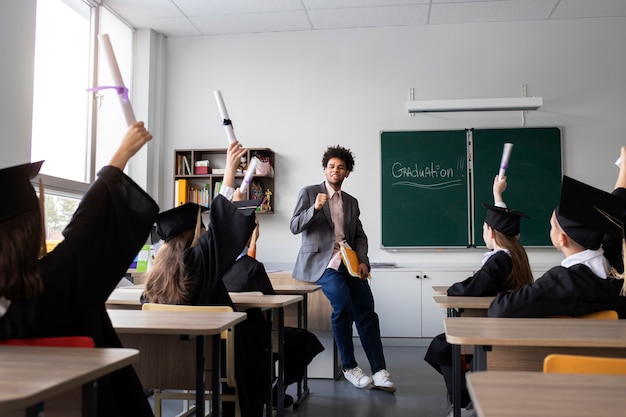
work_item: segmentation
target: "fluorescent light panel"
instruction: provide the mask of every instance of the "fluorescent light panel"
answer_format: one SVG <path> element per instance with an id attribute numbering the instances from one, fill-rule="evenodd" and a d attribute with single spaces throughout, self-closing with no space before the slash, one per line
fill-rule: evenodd
<path id="1" fill-rule="evenodd" d="M 452 112 L 475 111 L 507 111 L 530 110 L 536 110 L 543 105 L 543 97 L 522 97 L 518 98 L 498 98 L 476 99 L 427 100 L 417 101 L 407 101 L 407 109 L 409 113 L 432 112 Z"/>

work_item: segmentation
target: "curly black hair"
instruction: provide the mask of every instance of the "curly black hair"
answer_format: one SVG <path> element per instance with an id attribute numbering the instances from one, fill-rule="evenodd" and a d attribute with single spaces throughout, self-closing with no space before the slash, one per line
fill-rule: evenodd
<path id="1" fill-rule="evenodd" d="M 342 160 L 346 165 L 347 171 L 352 172 L 354 167 L 354 156 L 350 149 L 347 149 L 339 145 L 328 147 L 324 153 L 322 159 L 322 167 L 326 168 L 329 160 L 332 158 L 338 158 Z"/>

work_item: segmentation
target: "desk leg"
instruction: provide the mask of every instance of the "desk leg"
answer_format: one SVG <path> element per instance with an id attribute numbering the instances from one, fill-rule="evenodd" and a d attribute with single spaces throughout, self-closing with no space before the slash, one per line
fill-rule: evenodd
<path id="1" fill-rule="evenodd" d="M 474 347 L 474 356 L 472 362 L 472 371 L 487 371 L 487 361 L 486 354 L 487 356 L 487 351 L 491 350 L 490 346 L 476 345 Z"/>
<path id="2" fill-rule="evenodd" d="M 204 417 L 205 413 L 205 376 L 204 372 L 205 364 L 205 336 L 196 336 L 196 417 Z M 216 353 L 214 349 L 213 355 L 215 359 Z M 217 336 L 219 342 L 219 333 Z M 213 346 L 215 350 L 215 342 Z M 215 409 L 215 404 L 212 405 Z"/>
<path id="3" fill-rule="evenodd" d="M 297 388 L 297 398 L 293 405 L 293 409 L 297 409 L 304 399 L 308 396 L 309 392 L 308 385 L 308 371 L 306 367 L 305 367 L 302 381 L 298 381 Z M 298 327 L 308 331 L 308 306 L 307 293 L 303 294 L 303 299 L 301 303 L 298 303 Z"/>
<path id="4" fill-rule="evenodd" d="M 452 366 L 453 376 L 453 417 L 461 417 L 461 378 L 463 377 L 463 373 L 461 367 L 461 345 L 452 344 L 452 358 L 453 362 Z"/>
<path id="5" fill-rule="evenodd" d="M 274 364 L 273 355 L 272 340 L 273 318 L 273 310 L 269 309 L 266 314 L 267 325 L 269 330 L 269 338 L 270 342 L 269 353 L 269 390 L 267 391 L 266 406 L 266 417 L 273 417 L 272 396 L 272 392 L 274 377 Z"/>
<path id="6" fill-rule="evenodd" d="M 277 417 L 283 417 L 284 413 L 284 364 L 285 355 L 284 352 L 284 308 L 280 307 L 278 310 L 278 364 L 277 387 L 278 394 L 277 397 Z"/>
<path id="7" fill-rule="evenodd" d="M 97 381 L 93 381 L 82 386 L 82 416 L 97 416 Z"/>

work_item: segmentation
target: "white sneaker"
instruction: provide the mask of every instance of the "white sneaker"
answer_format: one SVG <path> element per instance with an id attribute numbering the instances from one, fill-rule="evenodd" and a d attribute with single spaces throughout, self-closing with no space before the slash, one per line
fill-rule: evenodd
<path id="1" fill-rule="evenodd" d="M 388 371 L 383 369 L 373 374 L 373 383 L 374 387 L 388 392 L 395 392 L 396 388 L 395 384 L 390 380 L 390 375 Z"/>
<path id="2" fill-rule="evenodd" d="M 344 369 L 343 371 L 344 377 L 356 387 L 359 388 L 364 388 L 368 386 L 372 383 L 372 378 L 367 375 L 365 375 L 360 367 L 356 367 L 351 369 Z"/>

